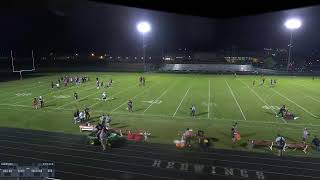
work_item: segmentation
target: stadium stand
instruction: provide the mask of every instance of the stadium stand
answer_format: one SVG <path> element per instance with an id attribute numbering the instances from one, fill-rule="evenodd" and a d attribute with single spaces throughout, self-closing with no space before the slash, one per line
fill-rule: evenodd
<path id="1" fill-rule="evenodd" d="M 166 64 L 159 68 L 160 73 L 161 72 L 253 72 L 254 70 L 252 66 L 253 65 L 240 65 L 220 64 Z"/>

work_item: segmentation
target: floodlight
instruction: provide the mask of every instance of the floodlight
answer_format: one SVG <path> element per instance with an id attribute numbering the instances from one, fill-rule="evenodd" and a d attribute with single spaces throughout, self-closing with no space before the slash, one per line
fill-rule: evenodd
<path id="1" fill-rule="evenodd" d="M 137 29 L 139 32 L 145 34 L 143 33 L 148 33 L 151 29 L 151 27 L 149 23 L 147 22 L 141 22 L 137 24 Z"/>
<path id="2" fill-rule="evenodd" d="M 291 18 L 293 19 L 288 19 L 285 23 L 284 25 L 289 29 L 292 30 L 300 28 L 302 24 L 301 20 L 296 18 Z"/>

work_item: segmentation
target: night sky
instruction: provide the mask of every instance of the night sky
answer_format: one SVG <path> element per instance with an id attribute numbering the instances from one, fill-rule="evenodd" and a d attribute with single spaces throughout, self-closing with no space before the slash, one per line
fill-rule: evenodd
<path id="1" fill-rule="evenodd" d="M 136 23 L 142 20 L 148 20 L 152 25 L 152 32 L 147 35 L 148 47 L 148 52 L 153 55 L 157 55 L 180 48 L 186 48 L 198 51 L 203 51 L 225 49 L 235 46 L 244 50 L 260 50 L 265 47 L 278 48 L 286 48 L 289 41 L 290 33 L 283 25 L 286 18 L 293 16 L 301 18 L 303 22 L 302 27 L 294 33 L 295 52 L 306 57 L 313 52 L 317 52 L 320 46 L 320 7 L 314 7 L 264 14 L 256 16 L 241 17 L 222 20 L 188 16 L 119 6 L 96 3 L 80 0 L 75 4 L 66 4 L 49 1 L 40 7 L 35 7 L 2 9 L 0 19 L 0 41 L 1 53 L 11 49 L 35 49 L 40 52 L 47 52 L 53 49 L 57 52 L 67 52 L 110 51 L 114 54 L 121 55 L 137 55 L 141 49 L 141 37 L 136 29 Z"/>

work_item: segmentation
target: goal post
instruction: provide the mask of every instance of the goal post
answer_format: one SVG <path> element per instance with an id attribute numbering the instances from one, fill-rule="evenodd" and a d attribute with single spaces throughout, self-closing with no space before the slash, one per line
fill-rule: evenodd
<path id="1" fill-rule="evenodd" d="M 31 52 L 32 68 L 30 69 L 18 68 L 17 70 L 17 67 L 15 65 L 17 57 L 14 54 L 12 50 L 10 52 L 11 59 L 12 71 L 12 72 L 17 73 L 21 74 L 20 75 L 20 79 L 22 79 L 22 72 L 32 72 L 36 70 L 35 65 L 34 52 L 32 49 Z M 30 58 L 29 56 L 28 58 Z"/>

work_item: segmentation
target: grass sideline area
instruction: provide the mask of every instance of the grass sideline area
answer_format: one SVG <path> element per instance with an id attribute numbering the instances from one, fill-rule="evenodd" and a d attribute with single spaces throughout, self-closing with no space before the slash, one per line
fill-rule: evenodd
<path id="1" fill-rule="evenodd" d="M 73 123 L 73 114 L 76 109 L 82 110 L 86 107 L 90 108 L 92 120 L 97 121 L 102 114 L 110 113 L 112 117 L 111 127 L 135 130 L 146 130 L 152 133 L 151 142 L 170 144 L 174 145 L 173 140 L 178 139 L 178 133 L 188 128 L 205 130 L 206 135 L 215 139 L 214 148 L 242 150 L 247 150 L 246 143 L 248 139 L 267 140 L 274 140 L 278 132 L 291 142 L 301 142 L 303 128 L 308 128 L 311 133 L 308 140 L 309 144 L 315 135 L 320 136 L 319 124 L 320 115 L 319 111 L 320 103 L 320 79 L 312 79 L 312 77 L 278 76 L 265 76 L 266 80 L 265 85 L 260 85 L 261 76 L 239 75 L 235 77 L 231 75 L 178 74 L 150 73 L 143 74 L 147 80 L 144 87 L 139 85 L 138 79 L 142 74 L 138 73 L 112 73 L 100 72 L 74 73 L 54 73 L 36 74 L 32 77 L 22 80 L 0 82 L 0 111 L 1 117 L 0 126 L 32 129 L 79 134 L 79 127 Z M 66 75 L 71 76 L 80 75 L 88 75 L 91 80 L 78 86 L 74 85 L 51 89 L 51 81 L 56 82 L 58 78 Z M 299 119 L 286 121 L 274 115 L 284 103 Z M 241 141 L 232 146 L 230 134 L 231 125 L 238 121 L 238 128 L 241 133 Z M 310 149 L 306 155 L 299 151 L 287 150 L 286 155 L 303 156 L 320 157 L 320 153 Z M 32 98 L 43 96 L 45 103 L 45 107 L 41 109 L 32 109 Z M 96 76 L 105 83 L 111 78 L 114 82 L 111 88 L 96 88 Z M 133 99 L 133 112 L 129 113 L 126 108 L 128 99 Z M 196 118 L 190 117 L 190 108 L 193 103 L 196 108 Z M 111 99 L 105 102 L 101 100 L 101 95 L 104 90 Z M 277 79 L 277 85 L 270 87 L 270 79 Z M 75 101 L 73 95 L 74 91 L 78 93 L 80 99 Z M 258 152 L 272 153 L 266 149 L 254 149 Z M 256 85 L 252 86 L 255 79 Z"/>

